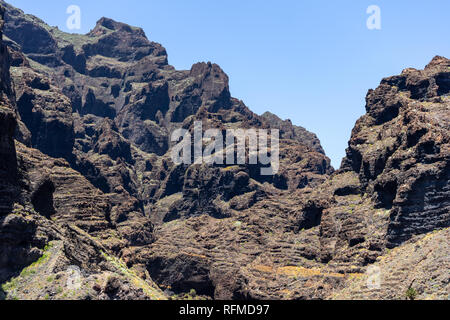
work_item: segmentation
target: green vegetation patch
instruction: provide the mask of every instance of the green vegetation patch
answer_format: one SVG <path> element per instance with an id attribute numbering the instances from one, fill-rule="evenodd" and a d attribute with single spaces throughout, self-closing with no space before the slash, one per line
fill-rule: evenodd
<path id="1" fill-rule="evenodd" d="M 102 252 L 103 257 L 114 266 L 117 270 L 119 272 L 131 283 L 138 288 L 141 288 L 147 296 L 153 300 L 162 300 L 166 298 L 158 289 L 154 288 L 144 280 L 138 276 L 135 272 L 127 267 L 124 262 L 117 258 L 109 255 L 104 252 Z"/>
<path id="2" fill-rule="evenodd" d="M 51 242 L 45 246 L 43 254 L 40 258 L 29 266 L 25 268 L 21 271 L 20 275 L 1 285 L 1 289 L 5 292 L 8 298 L 14 299 L 14 294 L 10 295 L 18 288 L 19 284 L 23 282 L 28 278 L 36 274 L 38 267 L 46 263 L 50 258 L 50 250 L 53 246 Z"/>

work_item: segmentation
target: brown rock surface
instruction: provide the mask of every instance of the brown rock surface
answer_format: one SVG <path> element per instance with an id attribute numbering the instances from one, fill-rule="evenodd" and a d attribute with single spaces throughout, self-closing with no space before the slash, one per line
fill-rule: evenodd
<path id="1" fill-rule="evenodd" d="M 202 298 L 257 299 L 405 298 L 405 283 L 421 298 L 448 298 L 448 268 L 438 269 L 448 264 L 448 229 L 450 222 L 449 149 L 450 61 L 438 56 L 423 70 L 406 69 L 401 75 L 384 79 L 376 90 L 370 90 L 367 96 L 366 114 L 356 123 L 342 167 L 334 173 L 316 135 L 268 113 L 258 116 L 230 95 L 227 75 L 217 64 L 197 63 L 190 70 L 178 71 L 168 64 L 167 54 L 162 45 L 149 41 L 142 29 L 104 18 L 86 35 L 67 34 L 1 1 L 5 7 L 4 40 L 0 48 L 0 283 L 4 283 L 0 297 L 30 299 L 141 299 L 166 297 L 155 283 L 177 298 L 194 289 Z M 280 129 L 280 171 L 272 177 L 260 176 L 258 166 L 246 165 L 235 166 L 175 165 L 170 158 L 172 131 L 180 127 L 193 131 L 194 121 L 202 121 L 203 129 Z M 370 266 L 380 266 L 385 277 L 385 288 L 367 291 L 364 274 Z M 82 290 L 69 297 L 62 287 L 68 280 L 67 268 L 76 266 L 82 273 Z M 42 279 L 51 278 L 42 290 Z"/>
<path id="2" fill-rule="evenodd" d="M 413 276 L 405 272 L 399 276 L 387 275 L 389 285 L 396 289 L 390 293 L 387 287 L 377 291 L 364 290 L 362 281 L 358 288 L 364 291 L 363 296 L 347 288 L 340 294 L 354 279 L 363 278 L 368 267 L 375 263 L 392 248 L 401 246 L 397 252 L 409 252 L 411 260 L 404 263 L 410 268 L 424 257 L 423 251 L 411 251 L 414 246 L 421 246 L 423 242 L 415 243 L 417 236 L 448 227 L 450 223 L 449 214 L 449 102 L 447 83 L 449 60 L 437 56 L 423 71 L 406 70 L 401 76 L 384 79 L 378 89 L 369 91 L 367 99 L 367 114 L 357 122 L 341 169 L 319 186 L 311 185 L 292 192 L 264 188 L 265 196 L 252 207 L 230 212 L 229 216 L 219 220 L 209 217 L 199 217 L 185 221 L 176 221 L 163 225 L 156 230 L 156 241 L 149 247 L 136 252 L 139 261 L 147 264 L 150 274 L 159 282 L 182 291 L 191 285 L 205 294 L 213 292 L 216 298 L 299 299 L 341 297 L 390 298 L 401 299 L 405 297 L 404 283 Z M 435 254 L 426 261 L 426 266 L 413 272 L 420 297 L 447 298 L 448 281 L 426 279 L 439 272 L 437 264 L 444 263 L 444 267 L 439 276 L 448 280 L 448 239 L 443 232 L 438 243 L 434 245 Z M 427 88 L 409 87 L 407 83 L 426 83 Z M 391 264 L 400 263 L 401 257 L 388 255 Z"/>

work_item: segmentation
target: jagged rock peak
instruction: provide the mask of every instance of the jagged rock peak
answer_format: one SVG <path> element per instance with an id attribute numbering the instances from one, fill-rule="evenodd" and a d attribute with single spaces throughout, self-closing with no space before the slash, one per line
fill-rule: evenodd
<path id="1" fill-rule="evenodd" d="M 442 56 L 435 56 L 432 60 L 425 68 L 425 69 L 429 69 L 435 67 L 450 67 L 450 59 L 447 58 Z M 450 72 L 450 68 L 448 71 Z"/>
<path id="2" fill-rule="evenodd" d="M 313 150 L 322 154 L 325 154 L 325 152 L 321 145 L 321 143 L 317 136 L 313 133 L 308 131 L 304 128 L 300 126 L 293 125 L 291 119 L 283 120 L 276 115 L 270 112 L 265 112 L 262 116 L 269 124 L 271 128 L 276 128 L 280 130 L 281 137 L 284 139 L 292 139 L 300 141 L 308 146 Z"/>
<path id="3" fill-rule="evenodd" d="M 407 69 L 403 74 L 384 79 L 367 97 L 367 114 L 356 123 L 342 168 L 334 173 L 314 134 L 268 113 L 258 117 L 240 101 L 230 96 L 227 75 L 214 63 L 198 63 L 189 70 L 180 71 L 168 65 L 164 48 L 148 40 L 142 30 L 105 18 L 100 19 L 91 35 L 66 34 L 12 7 L 6 6 L 5 44 L 0 43 L 0 284 L 14 277 L 15 288 L 0 286 L 0 297 L 24 299 L 43 298 L 48 291 L 50 299 L 64 298 L 65 292 L 57 293 L 58 285 L 65 283 L 64 272 L 51 285 L 46 279 L 73 264 L 90 276 L 82 296 L 66 296 L 75 299 L 132 299 L 165 297 L 153 281 L 171 291 L 167 294 L 184 294 L 194 289 L 199 296 L 221 299 L 330 299 L 344 288 L 354 291 L 341 296 L 353 298 L 390 297 L 402 299 L 412 278 L 420 298 L 448 297 L 447 267 L 450 218 L 450 138 L 449 134 L 450 78 L 448 59 L 438 56 L 423 70 Z M 171 132 L 178 127 L 193 130 L 195 120 L 201 120 L 204 128 L 234 129 L 243 128 L 280 128 L 279 172 L 273 176 L 261 176 L 259 165 L 177 165 L 171 159 Z M 374 264 L 380 266 L 388 277 L 381 290 L 367 291 L 365 271 Z M 45 253 L 48 257 L 29 281 L 27 267 Z M 361 294 L 354 283 L 361 280 Z"/>
<path id="4" fill-rule="evenodd" d="M 106 30 L 105 29 L 109 30 L 110 31 L 122 31 L 128 33 L 133 33 L 133 34 L 147 38 L 143 29 L 142 28 L 134 27 L 124 23 L 120 22 L 118 22 L 110 18 L 104 17 L 102 17 L 102 18 L 98 20 L 95 27 L 89 34 L 89 35 L 93 35 L 104 34 Z"/>

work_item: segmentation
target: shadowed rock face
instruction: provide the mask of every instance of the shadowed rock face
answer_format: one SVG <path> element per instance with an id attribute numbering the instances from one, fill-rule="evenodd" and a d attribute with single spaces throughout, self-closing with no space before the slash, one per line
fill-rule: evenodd
<path id="1" fill-rule="evenodd" d="M 449 60 L 438 56 L 423 70 L 406 69 L 401 75 L 384 79 L 376 90 L 370 90 L 367 96 L 366 114 L 356 123 L 342 167 L 335 173 L 315 134 L 269 113 L 259 116 L 230 95 L 227 75 L 217 64 L 197 63 L 190 70 L 178 71 L 168 64 L 167 53 L 161 45 L 148 40 L 143 30 L 106 18 L 100 19 L 92 31 L 85 35 L 66 34 L 1 1 L 5 7 L 4 42 L 0 49 L 0 178 L 0 272 L 0 283 L 10 279 L 45 253 L 45 244 L 52 242 L 51 258 L 35 271 L 42 277 L 75 264 L 86 272 L 86 296 L 94 299 L 165 298 L 152 279 L 171 294 L 182 294 L 194 289 L 202 296 L 226 299 L 326 299 L 351 296 L 382 297 L 351 286 L 352 278 L 362 278 L 368 266 L 375 264 L 395 269 L 409 268 L 427 254 L 426 250 L 413 251 L 413 243 L 424 243 L 427 249 L 439 246 L 449 225 Z M 202 121 L 204 129 L 280 129 L 280 171 L 273 177 L 260 176 L 258 166 L 175 165 L 171 159 L 171 133 L 178 128 L 193 130 L 195 121 Z M 446 251 L 439 250 L 432 256 L 428 256 L 420 278 L 421 298 L 434 294 L 441 298 L 449 283 L 433 283 L 434 291 L 426 290 L 428 273 L 435 275 L 434 263 L 443 263 Z M 22 290 L 39 284 L 37 278 L 18 277 L 19 290 L 4 293 L 8 296 L 42 298 L 32 289 L 28 295 Z M 390 254 L 388 248 L 407 249 L 411 257 L 403 264 L 396 265 L 397 254 Z M 396 288 L 394 297 L 401 299 L 405 275 L 389 278 Z M 423 235 L 442 229 L 435 238 L 423 239 Z"/>
<path id="2" fill-rule="evenodd" d="M 73 161 L 74 134 L 71 101 L 42 74 L 29 68 L 28 60 L 16 44 L 8 49 L 0 39 L 0 245 L 0 282 L 3 286 L 0 290 L 0 299 L 43 299 L 49 297 L 56 299 L 55 288 L 64 288 L 56 294 L 60 298 L 68 298 L 72 293 L 66 290 L 67 268 L 74 264 L 82 268 L 89 277 L 84 279 L 82 294 L 73 299 L 141 299 L 164 298 L 162 292 L 148 280 L 137 285 L 134 274 L 122 273 L 127 267 L 122 265 L 106 252 L 118 251 L 129 243 L 142 244 L 151 242 L 153 226 L 139 210 L 137 201 L 128 197 L 115 199 L 120 205 L 111 206 L 112 201 L 78 172 L 71 169 L 67 160 L 51 158 L 38 150 L 55 157 L 64 157 Z M 25 51 L 34 52 L 36 44 L 26 39 L 43 40 L 39 37 L 34 38 L 25 33 L 29 30 L 42 30 L 37 26 L 27 24 L 22 28 Z M 110 220 L 117 214 L 126 215 L 120 223 Z M 44 283 L 49 277 L 60 279 L 50 285 Z M 4 9 L 0 7 L 0 23 L 2 31 Z M 110 277 L 115 279 L 114 290 L 110 290 Z M 11 62 L 18 69 L 10 69 Z M 96 289 L 91 288 L 93 283 L 97 283 Z M 14 137 L 26 144 L 14 141 Z M 124 210 L 118 209 L 122 205 Z"/>
<path id="3" fill-rule="evenodd" d="M 0 189 L 0 212 L 8 212 L 12 209 L 13 199 L 16 193 L 17 177 L 17 163 L 13 136 L 16 126 L 16 122 L 14 114 L 14 93 L 11 84 L 10 74 L 9 70 L 10 66 L 10 58 L 7 47 L 2 43 L 0 45 L 0 161 L 0 178 L 1 182 Z M 2 17 L 0 21 L 0 27 L 4 25 L 3 15 L 5 10 L 0 7 L 0 16 Z M 0 30 L 0 36 L 2 36 L 1 28 Z"/>
<path id="4" fill-rule="evenodd" d="M 359 176 L 363 188 L 370 192 L 377 207 L 391 210 L 391 214 L 388 232 L 389 246 L 395 246 L 403 242 L 415 234 L 429 232 L 437 228 L 448 227 L 450 217 L 449 212 L 449 171 L 449 91 L 448 85 L 450 61 L 442 57 L 435 57 L 431 63 L 423 70 L 406 69 L 401 75 L 384 79 L 378 89 L 369 91 L 367 98 L 367 115 L 359 120 L 353 132 L 346 158 L 343 165 L 343 170 L 354 170 Z"/>
<path id="5" fill-rule="evenodd" d="M 436 266 L 443 263 L 448 270 L 446 233 L 450 224 L 449 207 L 449 112 L 450 102 L 444 78 L 448 77 L 449 59 L 437 57 L 423 70 L 406 70 L 399 76 L 384 79 L 376 90 L 370 90 L 367 97 L 367 113 L 356 124 L 341 168 L 319 186 L 309 185 L 300 189 L 292 187 L 288 193 L 265 189 L 263 196 L 256 191 L 231 199 L 231 207 L 241 209 L 220 219 L 199 217 L 164 225 L 156 232 L 156 241 L 149 247 L 137 251 L 136 260 L 146 264 L 151 274 L 161 284 L 178 288 L 190 285 L 201 290 L 214 286 L 214 298 L 291 299 L 322 299 L 354 297 L 404 299 L 409 286 L 415 287 L 421 298 L 434 297 L 445 298 L 449 282 L 427 281 L 427 277 L 441 279 L 442 275 Z M 367 280 L 366 269 L 374 265 L 381 269 L 388 284 L 373 292 L 364 287 Z M 425 261 L 420 271 L 407 273 L 419 261 Z M 284 131 L 283 124 L 272 115 L 265 114 Z M 298 168 L 298 161 L 292 167 L 284 161 L 284 168 Z M 423 250 L 413 249 L 415 243 L 424 246 Z M 291 138 L 300 135 L 290 128 Z M 404 250 L 406 259 L 397 253 Z M 389 251 L 393 248 L 398 248 L 395 254 Z M 205 279 L 205 267 L 210 271 Z M 196 176 L 195 182 L 203 180 Z M 357 278 L 357 287 L 352 283 Z"/>
<path id="6" fill-rule="evenodd" d="M 301 128 L 273 117 L 255 115 L 240 101 L 231 97 L 227 76 L 219 66 L 211 63 L 197 63 L 189 70 L 179 72 L 167 63 L 167 53 L 161 45 L 148 40 L 143 30 L 105 18 L 100 19 L 94 29 L 86 35 L 69 35 L 47 25 L 38 19 L 6 4 L 5 31 L 11 52 L 24 61 L 10 68 L 16 91 L 20 127 L 16 136 L 19 141 L 50 156 L 67 160 L 73 169 L 78 171 L 103 192 L 127 197 L 135 201 L 139 210 L 146 213 L 154 222 L 172 220 L 171 216 L 180 217 L 203 214 L 205 210 L 216 216 L 229 216 L 228 202 L 232 197 L 263 189 L 262 183 L 267 182 L 280 189 L 296 189 L 321 183 L 332 170 L 329 159 L 325 155 L 316 136 Z M 202 120 L 205 129 L 217 128 L 221 130 L 239 128 L 280 128 L 282 141 L 281 150 L 284 164 L 276 177 L 267 179 L 258 175 L 259 168 L 242 167 L 249 177 L 238 191 L 230 193 L 222 187 L 223 181 L 217 177 L 208 177 L 210 168 L 199 174 L 206 180 L 217 179 L 213 184 L 220 187 L 208 191 L 201 201 L 195 196 L 203 192 L 201 184 L 193 186 L 189 181 L 197 178 L 189 176 L 198 172 L 195 168 L 175 166 L 169 157 L 172 144 L 170 137 L 173 130 L 179 128 L 192 129 L 195 120 Z M 30 26 L 39 31 L 39 39 L 50 39 L 46 51 L 25 39 Z M 175 193 L 183 197 L 168 208 L 160 208 L 160 202 L 167 203 Z M 125 218 L 118 212 L 119 221 Z"/>

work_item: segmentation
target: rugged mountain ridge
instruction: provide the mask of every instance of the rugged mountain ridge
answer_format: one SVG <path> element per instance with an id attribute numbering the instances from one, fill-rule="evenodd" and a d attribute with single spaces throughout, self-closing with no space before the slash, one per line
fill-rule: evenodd
<path id="1" fill-rule="evenodd" d="M 109 255 L 110 250 L 100 242 L 102 235 L 110 233 L 110 239 L 115 231 L 105 214 L 108 204 L 105 198 L 79 173 L 71 169 L 69 163 L 62 159 L 51 158 L 15 140 L 18 112 L 10 74 L 10 64 L 13 60 L 2 40 L 1 45 L 2 84 L 1 113 L 1 162 L 0 261 L 0 299 L 153 299 L 165 299 L 162 291 L 150 280 L 139 277 L 116 258 Z M 67 287 L 72 274 L 67 271 L 73 267 L 79 269 L 79 280 L 74 287 Z M 4 23 L 3 16 L 5 9 L 1 8 L 1 27 Z M 57 216 L 63 212 L 67 218 L 62 220 Z M 79 227 L 72 224 L 80 218 L 82 212 Z M 82 232 L 83 225 L 90 234 Z M 151 232 L 151 225 L 146 232 Z"/>
<path id="2" fill-rule="evenodd" d="M 357 122 L 341 169 L 334 173 L 316 135 L 268 113 L 258 116 L 230 94 L 227 75 L 214 63 L 197 63 L 190 70 L 178 71 L 169 65 L 166 50 L 159 44 L 149 41 L 142 30 L 103 17 L 88 35 L 67 34 L 1 1 L 5 7 L 4 42 L 1 52 L 1 176 L 1 237 L 7 240 L 1 248 L 1 280 L 6 298 L 64 298 L 65 267 L 73 265 L 82 269 L 83 289 L 70 298 L 112 299 L 177 297 L 194 289 L 201 297 L 245 299 L 320 299 L 364 297 L 405 299 L 405 282 L 412 280 L 420 298 L 434 297 L 441 298 L 448 294 L 448 271 L 449 184 L 449 60 L 438 56 L 423 70 L 407 69 L 399 76 L 384 79 L 378 89 L 369 91 L 365 115 Z M 175 165 L 170 157 L 172 131 L 180 127 L 191 130 L 198 119 L 205 128 L 280 128 L 280 173 L 269 178 L 260 175 L 258 166 Z M 375 265 L 388 266 L 394 270 L 414 269 L 418 261 L 427 261 L 421 271 L 388 278 L 390 286 L 371 291 L 364 288 L 367 267 Z M 57 283 L 49 282 L 45 290 L 38 290 L 35 279 L 60 274 Z M 391 249 L 400 247 L 410 253 L 409 258 L 401 260 Z M 425 243 L 422 250 L 415 250 L 414 243 Z M 37 289 L 26 294 L 27 286 Z M 443 273 L 436 265 L 444 265 Z"/>
<path id="3" fill-rule="evenodd" d="M 17 48 L 26 55 L 25 61 L 34 67 L 13 66 L 13 77 L 18 88 L 17 97 L 18 112 L 22 121 L 31 133 L 30 144 L 52 157 L 63 157 L 79 172 L 104 193 L 117 193 L 135 198 L 146 212 L 152 210 L 162 198 L 183 192 L 184 173 L 186 169 L 174 166 L 168 157 L 171 144 L 170 133 L 175 129 L 181 127 L 192 129 L 194 120 L 201 119 L 205 130 L 210 127 L 222 129 L 259 127 L 264 128 L 283 126 L 282 138 L 290 141 L 283 150 L 288 150 L 296 156 L 285 160 L 298 162 L 297 169 L 281 172 L 269 182 L 280 188 L 296 187 L 323 181 L 323 175 L 333 171 L 316 136 L 273 119 L 255 115 L 240 101 L 231 97 L 228 85 L 228 77 L 218 66 L 210 63 L 200 63 L 185 71 L 177 71 L 167 63 L 167 54 L 162 46 L 148 40 L 142 30 L 104 18 L 100 19 L 94 29 L 86 35 L 68 35 L 48 26 L 37 18 L 27 15 L 12 7 L 7 8 L 5 31 L 11 48 Z M 249 170 L 250 177 L 257 182 L 265 182 L 266 178 L 259 176 L 256 170 Z M 45 51 L 34 43 L 38 39 L 46 39 L 47 45 Z M 36 36 L 31 40 L 24 36 L 31 28 Z M 44 104 L 53 106 L 54 111 L 38 109 Z M 193 213 L 203 211 L 194 204 Z M 27 136 L 27 132 L 19 132 L 18 137 Z M 302 134 L 291 134 L 296 130 Z M 292 143 L 297 149 L 289 148 Z M 221 208 L 212 208 L 213 212 Z"/>

